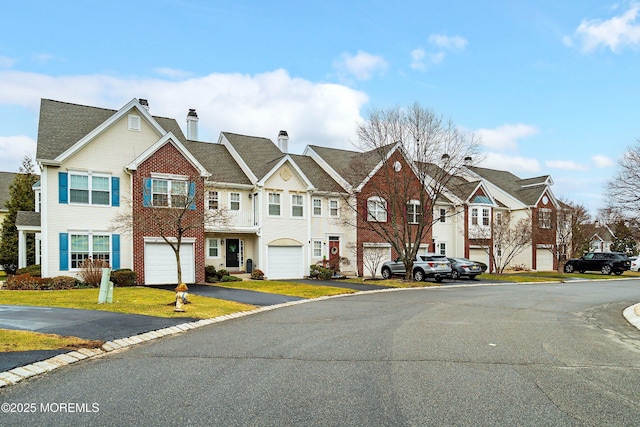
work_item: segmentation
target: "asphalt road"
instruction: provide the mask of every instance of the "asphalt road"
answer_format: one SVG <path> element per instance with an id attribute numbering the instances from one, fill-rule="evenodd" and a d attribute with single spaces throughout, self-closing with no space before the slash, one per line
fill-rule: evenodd
<path id="1" fill-rule="evenodd" d="M 640 300 L 640 282 L 628 280 L 545 285 L 514 285 L 415 289 L 344 297 L 297 305 L 207 326 L 86 362 L 81 362 L 0 390 L 1 425 L 120 425 L 318 426 L 461 425 L 640 426 L 640 332 L 626 322 L 620 311 Z"/>

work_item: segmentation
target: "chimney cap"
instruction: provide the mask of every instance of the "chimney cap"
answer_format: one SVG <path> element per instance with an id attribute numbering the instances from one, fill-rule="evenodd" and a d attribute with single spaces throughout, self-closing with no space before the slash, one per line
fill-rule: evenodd
<path id="1" fill-rule="evenodd" d="M 288 135 L 287 131 L 283 130 L 280 130 L 278 136 L 279 137 L 288 137 Z"/>
<path id="2" fill-rule="evenodd" d="M 196 109 L 189 109 L 188 115 L 186 116 L 191 117 L 198 117 L 196 111 Z"/>
<path id="3" fill-rule="evenodd" d="M 139 99 L 139 103 L 144 106 L 149 106 L 148 100 L 146 99 L 141 99 L 143 98 Z"/>

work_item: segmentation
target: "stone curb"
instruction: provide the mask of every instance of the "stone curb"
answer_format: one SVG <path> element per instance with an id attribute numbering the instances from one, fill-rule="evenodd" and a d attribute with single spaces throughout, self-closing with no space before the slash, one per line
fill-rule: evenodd
<path id="1" fill-rule="evenodd" d="M 248 311 L 244 311 L 169 327 L 107 342 L 103 344 L 101 348 L 82 348 L 66 353 L 58 355 L 49 359 L 9 370 L 4 372 L 0 372 L 0 389 L 17 383 L 23 380 L 49 372 L 58 368 L 84 360 L 96 357 L 101 357 L 112 352 L 167 336 L 175 335 L 204 326 L 290 306 L 336 298 L 349 297 L 366 294 L 391 292 L 422 289 L 429 290 L 440 290 L 450 288 L 495 285 L 500 286 L 514 283 L 494 283 L 492 284 L 470 284 L 439 286 L 432 286 L 421 288 L 394 288 L 356 292 L 351 294 L 344 294 L 299 300 L 268 306 L 261 307 Z M 625 309 L 622 314 L 630 324 L 640 329 L 640 315 L 636 314 L 640 311 L 640 302 Z M 547 283 L 563 283 L 561 282 L 543 282 Z"/>

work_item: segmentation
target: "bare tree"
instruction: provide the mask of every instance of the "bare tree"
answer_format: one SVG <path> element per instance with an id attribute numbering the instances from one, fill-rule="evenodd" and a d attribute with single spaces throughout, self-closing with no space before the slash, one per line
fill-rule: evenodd
<path id="1" fill-rule="evenodd" d="M 357 134 L 362 155 L 355 157 L 351 164 L 351 176 L 347 179 L 353 183 L 360 184 L 358 197 L 345 199 L 355 212 L 357 232 L 376 236 L 379 241 L 388 242 L 402 260 L 406 268 L 406 279 L 411 281 L 414 260 L 421 244 L 427 237 L 435 222 L 433 212 L 435 203 L 448 191 L 460 182 L 458 177 L 464 166 L 479 153 L 479 142 L 474 136 L 463 131 L 433 111 L 415 103 L 406 108 L 395 108 L 371 111 L 366 121 L 358 125 Z"/>
<path id="2" fill-rule="evenodd" d="M 388 251 L 388 247 L 382 246 L 373 245 L 368 247 L 363 248 L 362 252 L 363 270 L 368 270 L 372 279 L 375 279 L 379 268 L 383 261 L 386 259 Z M 353 243 L 349 245 L 351 250 L 355 253 L 357 252 L 357 244 Z"/>
<path id="3" fill-rule="evenodd" d="M 631 146 L 619 161 L 617 172 L 607 184 L 607 203 L 610 210 L 615 211 L 629 220 L 638 223 L 638 212 L 640 212 L 640 138 L 635 145 Z"/>
<path id="4" fill-rule="evenodd" d="M 205 196 L 199 192 L 195 183 L 201 177 L 190 177 L 186 184 L 177 191 L 172 188 L 171 201 L 163 200 L 154 201 L 148 189 L 144 190 L 144 197 L 151 201 L 142 211 L 136 211 L 131 201 L 125 202 L 130 208 L 113 217 L 111 229 L 122 233 L 161 237 L 164 242 L 169 246 L 175 254 L 178 284 L 182 283 L 182 272 L 180 254 L 181 245 L 184 238 L 188 237 L 207 225 L 215 225 L 219 227 L 228 222 L 228 212 L 222 208 L 214 210 L 197 208 L 198 204 L 202 205 Z"/>
<path id="5" fill-rule="evenodd" d="M 491 228 L 476 226 L 476 230 L 470 230 L 470 234 L 475 237 L 470 240 L 475 244 L 485 248 L 490 259 L 490 263 L 496 274 L 502 274 L 515 258 L 525 250 L 531 246 L 532 236 L 532 220 L 530 216 L 518 219 L 510 211 L 502 211 L 494 217 Z"/>
<path id="6" fill-rule="evenodd" d="M 579 257 L 589 250 L 590 242 L 595 230 L 592 218 L 587 209 L 581 204 L 567 202 L 568 208 L 569 210 L 567 214 L 569 220 L 571 249 L 568 254 L 569 258 Z"/>

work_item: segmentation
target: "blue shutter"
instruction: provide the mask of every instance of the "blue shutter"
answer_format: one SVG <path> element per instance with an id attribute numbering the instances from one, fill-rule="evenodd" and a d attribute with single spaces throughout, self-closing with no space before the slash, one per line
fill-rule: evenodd
<path id="1" fill-rule="evenodd" d="M 189 186 L 189 193 L 188 197 L 191 202 L 190 201 L 189 209 L 191 210 L 195 210 L 196 208 L 195 193 L 196 195 L 196 186 L 195 182 L 191 182 Z"/>
<path id="2" fill-rule="evenodd" d="M 64 172 L 59 172 L 58 177 L 59 175 L 59 190 L 58 188 L 59 202 L 61 204 L 68 204 L 68 174 Z"/>
<path id="3" fill-rule="evenodd" d="M 59 265 L 61 271 L 69 271 L 69 238 L 68 233 L 59 233 L 59 247 L 60 267 Z"/>
<path id="4" fill-rule="evenodd" d="M 112 177 L 111 179 L 112 195 L 112 199 L 111 204 L 116 207 L 121 205 L 120 204 L 120 186 L 119 181 L 120 183 L 119 177 Z"/>
<path id="5" fill-rule="evenodd" d="M 151 205 L 151 201 L 152 189 L 151 187 L 152 183 L 152 179 L 150 178 L 144 178 L 143 183 L 143 206 L 146 207 L 150 207 Z"/>
<path id="6" fill-rule="evenodd" d="M 112 234 L 112 259 L 111 266 L 113 270 L 120 270 L 120 234 Z"/>

